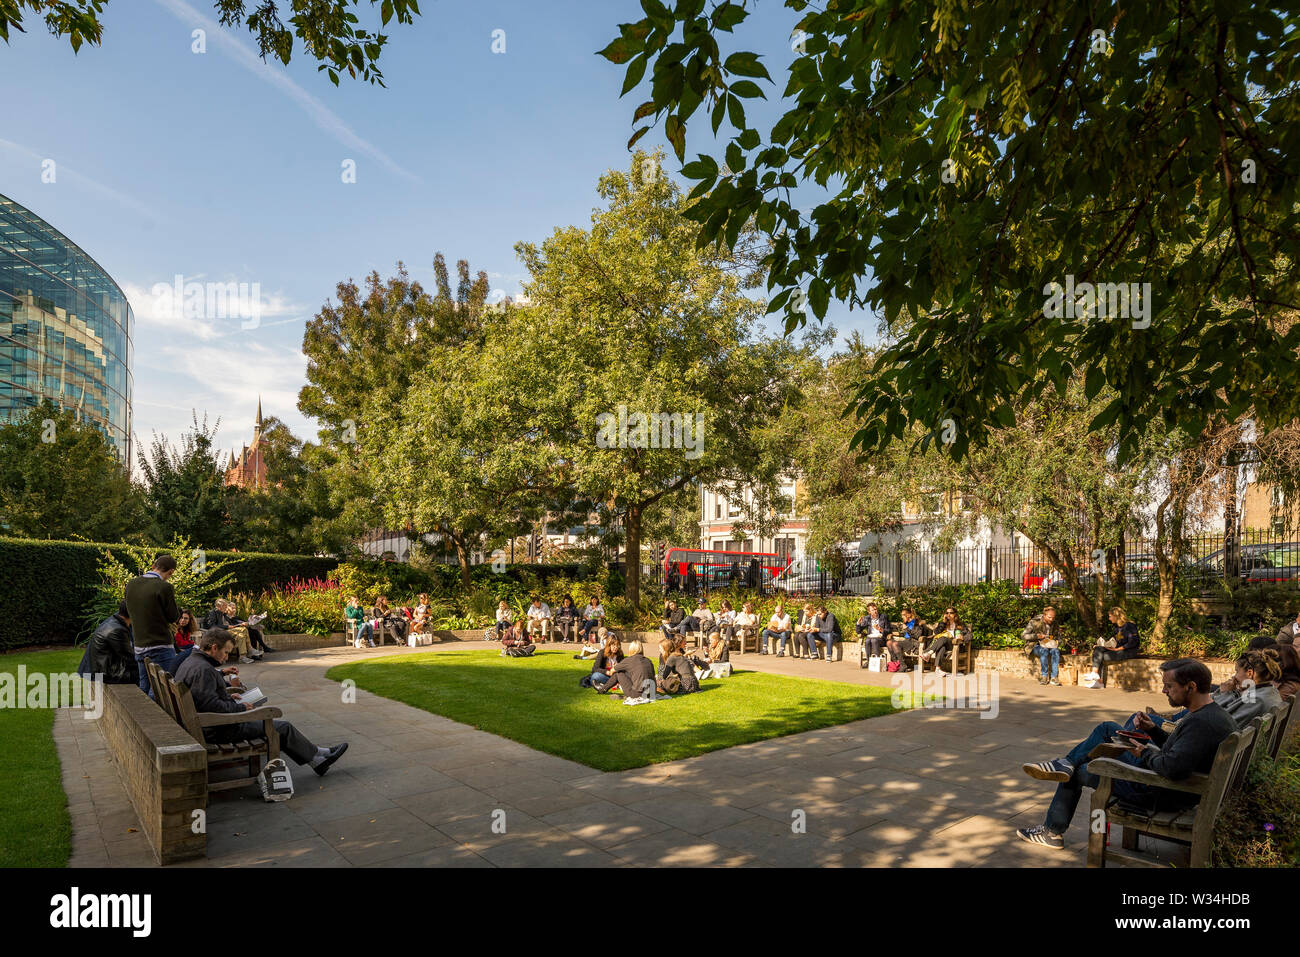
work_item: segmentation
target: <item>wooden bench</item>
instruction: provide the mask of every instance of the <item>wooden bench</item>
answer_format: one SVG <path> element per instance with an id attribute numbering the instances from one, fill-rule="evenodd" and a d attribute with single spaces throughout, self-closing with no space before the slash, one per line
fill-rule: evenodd
<path id="1" fill-rule="evenodd" d="M 1104 820 L 1123 829 L 1122 848 L 1107 848 L 1107 828 L 1090 827 L 1087 867 L 1104 867 L 1109 857 L 1140 866 L 1166 866 L 1152 856 L 1139 850 L 1139 836 L 1158 837 L 1187 846 L 1187 865 L 1193 867 L 1204 867 L 1208 864 L 1215 820 L 1228 792 L 1244 781 L 1261 727 L 1272 719 L 1271 715 L 1258 717 L 1247 727 L 1227 736 L 1220 745 L 1209 774 L 1193 774 L 1179 781 L 1167 779 L 1153 771 L 1110 758 L 1098 758 L 1088 762 L 1088 770 L 1100 777 L 1091 802 L 1091 821 Z M 1198 795 L 1199 803 L 1187 809 L 1147 812 L 1112 803 L 1113 785 L 1118 779 Z"/>
<path id="2" fill-rule="evenodd" d="M 176 681 L 153 662 L 146 661 L 145 665 L 155 698 L 159 705 L 207 751 L 208 791 L 218 791 L 246 786 L 259 776 L 263 762 L 277 759 L 280 754 L 279 738 L 272 721 L 282 716 L 282 710 L 274 707 L 262 707 L 238 713 L 201 713 L 196 711 L 189 687 Z M 263 737 L 216 744 L 207 742 L 203 729 L 260 721 L 263 725 Z M 212 771 L 237 768 L 245 764 L 248 773 L 244 776 L 213 781 Z"/>
<path id="3" fill-rule="evenodd" d="M 1272 736 L 1267 745 L 1267 756 L 1271 759 L 1275 759 L 1289 736 L 1295 719 L 1297 696 L 1286 702 L 1277 709 L 1279 715 L 1273 726 Z"/>

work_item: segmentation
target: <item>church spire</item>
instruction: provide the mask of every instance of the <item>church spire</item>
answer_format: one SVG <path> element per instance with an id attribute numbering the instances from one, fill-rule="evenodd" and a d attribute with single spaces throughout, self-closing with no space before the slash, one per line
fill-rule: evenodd
<path id="1" fill-rule="evenodd" d="M 260 397 L 259 393 L 257 408 L 256 419 L 256 431 L 259 435 L 263 429 L 263 417 Z"/>

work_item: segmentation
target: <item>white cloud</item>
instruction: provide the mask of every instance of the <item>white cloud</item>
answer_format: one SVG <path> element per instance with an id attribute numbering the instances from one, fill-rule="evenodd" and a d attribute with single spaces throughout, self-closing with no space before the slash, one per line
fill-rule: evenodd
<path id="1" fill-rule="evenodd" d="M 188 284 L 205 282 L 204 275 L 178 275 L 144 285 L 128 282 L 122 285 L 140 327 L 162 330 L 172 335 L 190 336 L 199 341 L 207 342 L 245 331 L 244 322 L 254 315 L 252 296 L 256 292 L 257 328 L 302 321 L 306 310 L 279 292 L 268 294 L 261 292 L 260 284 L 245 283 L 250 300 L 237 304 L 222 297 L 192 296 L 186 289 Z M 232 277 L 224 280 L 214 280 L 212 285 L 232 288 L 240 285 L 240 281 Z M 178 284 L 181 290 L 180 296 L 175 295 Z"/>
<path id="2" fill-rule="evenodd" d="M 421 182 L 417 176 L 403 168 L 372 143 L 354 133 L 346 123 L 323 103 L 288 77 L 282 67 L 273 67 L 262 61 L 258 54 L 237 39 L 228 29 L 196 10 L 184 0 L 154 0 L 187 25 L 199 24 L 222 51 L 242 67 L 279 90 L 297 104 L 317 126 L 347 147 L 374 159 L 391 172 L 413 182 Z"/>
<path id="3" fill-rule="evenodd" d="M 155 209 L 124 193 L 103 184 L 77 171 L 68 165 L 57 155 L 45 155 L 15 142 L 0 138 L 0 148 L 21 154 L 32 162 L 32 177 L 34 182 L 39 181 L 44 162 L 53 161 L 54 182 L 42 185 L 56 189 L 61 182 L 73 184 L 111 200 L 119 205 L 133 210 L 154 223 L 162 223 L 162 218 Z"/>

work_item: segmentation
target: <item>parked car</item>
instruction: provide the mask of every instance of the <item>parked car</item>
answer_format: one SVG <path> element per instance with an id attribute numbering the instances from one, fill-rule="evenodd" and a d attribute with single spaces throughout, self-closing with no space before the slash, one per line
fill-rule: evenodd
<path id="1" fill-rule="evenodd" d="M 853 595 L 866 595 L 872 593 L 874 586 L 874 565 L 871 557 L 863 556 L 846 559 L 843 579 L 837 582 L 828 567 L 813 560 L 795 559 L 785 571 L 773 578 L 771 588 L 775 591 L 788 595 L 814 594 L 822 591 Z"/>
<path id="2" fill-rule="evenodd" d="M 1293 581 L 1300 577 L 1300 542 L 1251 544 L 1240 546 L 1238 576 L 1242 584 L 1258 584 L 1270 582 Z M 1196 584 L 1204 588 L 1224 580 L 1225 549 L 1219 549 L 1190 565 L 1188 577 Z"/>

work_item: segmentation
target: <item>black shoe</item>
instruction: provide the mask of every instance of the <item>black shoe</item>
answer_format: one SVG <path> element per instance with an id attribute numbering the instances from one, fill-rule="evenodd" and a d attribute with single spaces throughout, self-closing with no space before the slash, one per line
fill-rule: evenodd
<path id="1" fill-rule="evenodd" d="M 319 764 L 314 767 L 315 772 L 320 776 L 324 776 L 330 766 L 342 756 L 348 748 L 348 743 L 345 742 L 330 749 L 327 755 Z"/>
<path id="2" fill-rule="evenodd" d="M 267 646 L 263 646 L 262 651 L 265 653 L 276 653 L 276 650 Z"/>

